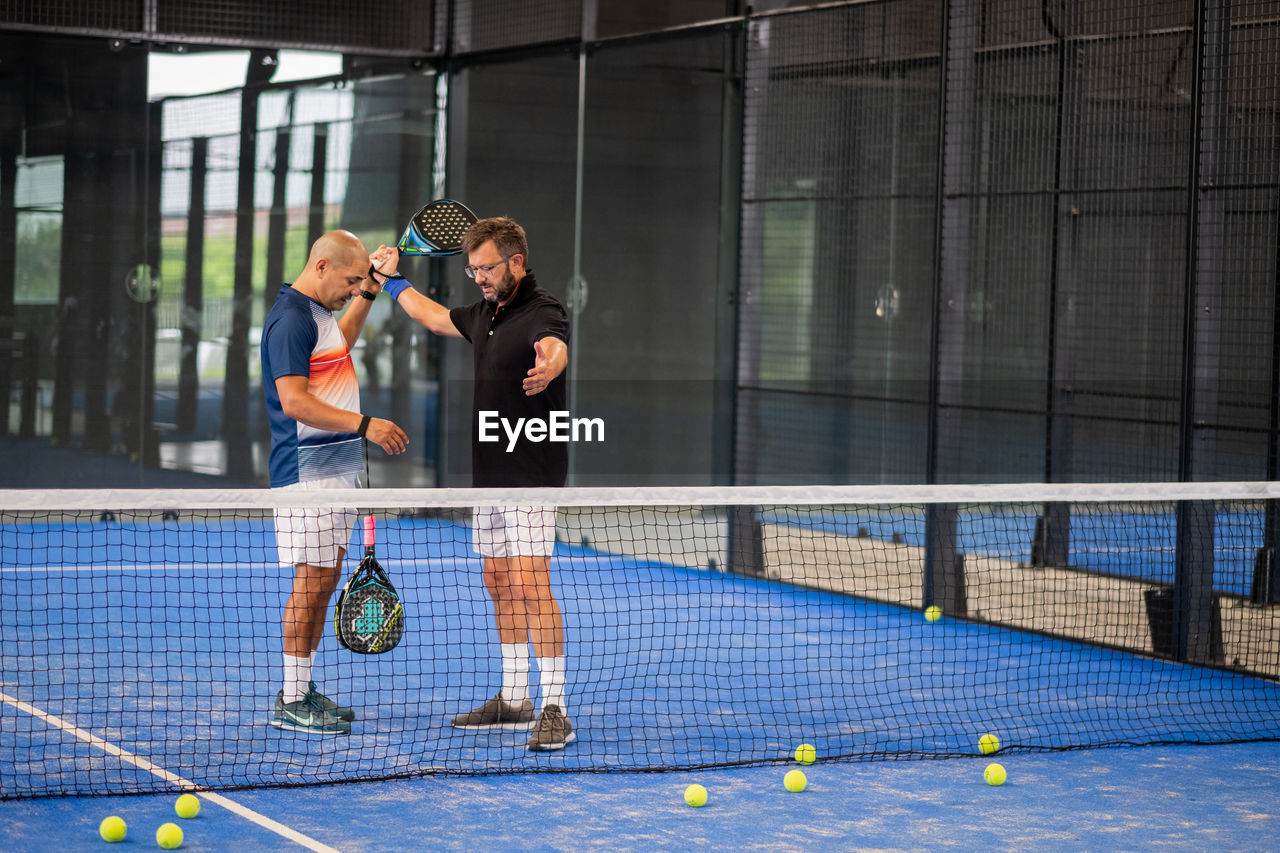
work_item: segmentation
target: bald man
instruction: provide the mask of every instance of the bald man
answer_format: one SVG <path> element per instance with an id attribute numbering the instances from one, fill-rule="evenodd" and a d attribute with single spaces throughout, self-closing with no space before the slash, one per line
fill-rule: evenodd
<path id="1" fill-rule="evenodd" d="M 322 236 L 312 247 L 305 269 L 292 285 L 283 284 L 264 322 L 261 344 L 262 377 L 271 432 L 270 481 L 273 488 L 293 490 L 355 488 L 364 472 L 363 441 L 367 438 L 389 454 L 401 454 L 408 444 L 405 432 L 393 422 L 361 414 L 358 383 L 351 354 L 380 285 L 370 278 L 371 258 L 361 241 L 348 231 L 332 231 Z M 353 509 L 279 509 L 274 513 L 279 563 L 294 566 L 295 576 L 283 619 L 284 685 L 277 695 L 271 724 L 278 728 L 324 735 L 349 734 L 356 712 L 322 695 L 314 680 L 315 652 L 323 635 L 328 603 L 340 579 L 341 567 L 356 519 Z"/>

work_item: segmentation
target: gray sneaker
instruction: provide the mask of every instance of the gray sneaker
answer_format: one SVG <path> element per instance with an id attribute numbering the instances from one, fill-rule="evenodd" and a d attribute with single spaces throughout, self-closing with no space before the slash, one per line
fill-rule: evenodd
<path id="1" fill-rule="evenodd" d="M 341 719 L 351 722 L 356 719 L 356 714 L 353 708 L 340 705 L 327 697 L 320 693 L 314 681 L 309 681 L 308 693 L 314 696 L 320 706 L 325 710 Z"/>
<path id="2" fill-rule="evenodd" d="M 552 704 L 546 706 L 539 716 L 527 743 L 527 748 L 532 751 L 550 751 L 562 749 L 576 738 L 569 720 L 558 705 Z"/>
<path id="3" fill-rule="evenodd" d="M 300 701 L 284 703 L 282 690 L 277 697 L 274 715 L 271 721 L 272 726 L 282 729 L 326 735 L 345 735 L 350 733 L 351 725 L 349 721 L 341 719 L 320 706 L 314 697 L 319 694 L 308 693 Z"/>
<path id="4" fill-rule="evenodd" d="M 500 692 L 480 707 L 452 719 L 451 724 L 454 728 L 473 729 L 528 729 L 535 722 L 532 699 L 527 699 L 517 706 L 507 703 Z"/>

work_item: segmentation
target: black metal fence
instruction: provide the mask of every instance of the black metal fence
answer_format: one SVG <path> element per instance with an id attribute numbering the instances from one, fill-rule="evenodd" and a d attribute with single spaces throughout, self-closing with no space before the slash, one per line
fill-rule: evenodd
<path id="1" fill-rule="evenodd" d="M 1280 27 L 1274 4 L 1165 2 L 1057 3 L 950 3 L 938 18 L 934 3 L 890 2 L 759 17 L 750 23 L 742 284 L 752 309 L 742 322 L 739 473 L 767 481 L 787 479 L 800 465 L 811 479 L 856 482 L 894 481 L 1263 479 L 1275 477 L 1275 394 Z M 805 451 L 815 445 L 829 449 L 821 462 Z"/>
<path id="2" fill-rule="evenodd" d="M 229 25 L 225 4 L 1 4 L 0 324 L 40 339 L 39 398 L 52 401 L 46 434 L 56 443 L 158 465 L 162 446 L 189 438 L 222 440 L 226 476 L 262 481 L 254 332 L 280 278 L 292 278 L 316 229 L 341 225 L 381 241 L 424 199 L 446 192 L 485 214 L 511 214 L 528 229 L 538 280 L 565 301 L 574 317 L 574 408 L 614 426 L 602 445 L 574 449 L 577 484 L 1190 480 L 1275 479 L 1280 371 L 1280 15 L 1273 2 L 1212 0 L 900 0 L 815 4 L 693 2 L 461 0 L 384 9 L 399 26 L 347 27 L 369 4 L 314 3 L 305 26 L 284 10 Z M 464 346 L 427 339 L 394 315 L 380 319 L 357 364 L 389 415 L 413 422 L 422 456 L 382 473 L 376 484 L 466 483 L 469 355 Z M 174 138 L 175 114 L 206 109 L 197 99 L 145 104 L 147 56 L 216 47 L 253 50 L 246 85 L 222 97 L 228 120 Z M 43 302 L 15 285 L 25 220 L 61 215 L 60 275 Z M 270 82 L 277 48 L 342 50 L 342 75 L 301 85 Z M 23 164 L 42 157 L 64 159 L 63 203 L 34 212 L 13 189 Z M 423 289 L 453 305 L 476 298 L 453 260 L 412 268 Z M 137 267 L 174 269 L 154 303 L 123 292 Z M 17 432 L 22 387 L 11 370 L 9 430 Z M 314 104 L 335 91 L 347 100 L 342 116 Z M 170 210 L 167 192 L 185 182 L 186 210 Z M 219 257 L 219 227 L 235 245 Z M 202 393 L 221 398 L 205 414 Z"/>

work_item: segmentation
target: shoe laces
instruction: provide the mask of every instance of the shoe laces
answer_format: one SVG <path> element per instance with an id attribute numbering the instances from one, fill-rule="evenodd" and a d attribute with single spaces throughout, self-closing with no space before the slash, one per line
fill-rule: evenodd
<path id="1" fill-rule="evenodd" d="M 321 701 L 318 692 L 313 689 L 307 692 L 303 697 L 303 701 L 309 707 L 323 715 L 328 713 Z"/>

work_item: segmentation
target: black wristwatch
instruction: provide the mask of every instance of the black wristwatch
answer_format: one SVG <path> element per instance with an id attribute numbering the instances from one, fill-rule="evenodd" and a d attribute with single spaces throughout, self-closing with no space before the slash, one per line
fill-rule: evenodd
<path id="1" fill-rule="evenodd" d="M 360 295 L 365 299 L 371 301 L 375 300 L 377 296 L 377 292 L 372 292 L 362 289 L 361 288 Z"/>

